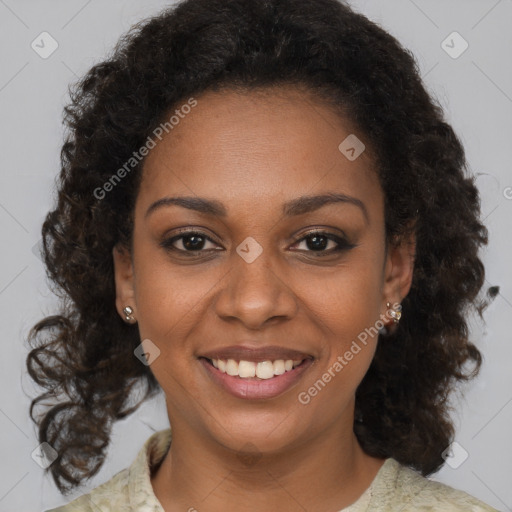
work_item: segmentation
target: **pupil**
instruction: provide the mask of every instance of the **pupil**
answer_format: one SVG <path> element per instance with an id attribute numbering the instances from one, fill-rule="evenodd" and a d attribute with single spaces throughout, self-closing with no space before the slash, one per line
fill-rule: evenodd
<path id="1" fill-rule="evenodd" d="M 327 239 L 325 236 L 321 235 L 311 235 L 308 239 L 308 240 L 307 244 L 309 249 L 324 249 L 327 245 Z M 322 240 L 322 242 L 318 243 L 319 240 Z M 309 241 L 313 241 L 310 245 Z"/>
<path id="2" fill-rule="evenodd" d="M 183 245 L 188 249 L 193 250 L 197 250 L 201 248 L 202 248 L 202 244 L 204 244 L 204 239 L 200 236 L 194 235 L 190 235 L 183 238 Z M 190 243 L 191 240 L 195 240 L 195 242 Z M 199 240 L 199 243 L 196 242 Z"/>

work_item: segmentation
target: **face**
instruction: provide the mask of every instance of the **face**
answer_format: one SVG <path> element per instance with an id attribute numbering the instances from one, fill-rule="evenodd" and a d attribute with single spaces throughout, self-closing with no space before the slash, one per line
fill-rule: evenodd
<path id="1" fill-rule="evenodd" d="M 386 304 L 400 302 L 409 290 L 412 273 L 411 246 L 386 246 L 383 195 L 368 145 L 359 157 L 350 159 L 337 147 L 353 132 L 364 142 L 364 135 L 354 130 L 349 123 L 305 91 L 283 88 L 265 93 L 208 92 L 196 98 L 197 104 L 147 155 L 134 215 L 133 254 L 117 247 L 114 251 L 118 313 L 127 305 L 132 306 L 146 351 L 156 355 L 150 367 L 166 395 L 170 420 L 175 436 L 192 436 L 236 450 L 249 441 L 261 451 L 277 451 L 307 442 L 329 427 L 352 433 L 355 391 L 371 363 L 377 343 L 376 329 L 391 322 Z"/>

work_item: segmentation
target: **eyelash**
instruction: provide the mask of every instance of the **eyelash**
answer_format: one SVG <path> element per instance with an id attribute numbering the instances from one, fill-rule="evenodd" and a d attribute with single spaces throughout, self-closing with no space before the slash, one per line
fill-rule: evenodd
<path id="1" fill-rule="evenodd" d="M 326 231 L 320 230 L 315 230 L 308 232 L 299 239 L 295 241 L 293 245 L 306 240 L 308 238 L 315 236 L 321 236 L 338 244 L 338 247 L 333 249 L 316 251 L 312 250 L 305 250 L 305 252 L 314 253 L 316 257 L 322 257 L 349 250 L 355 247 L 355 244 L 351 244 L 345 239 Z M 193 230 L 184 230 L 177 235 L 164 240 L 160 244 L 165 250 L 187 254 L 187 257 L 195 257 L 199 253 L 214 251 L 218 249 L 208 249 L 190 250 L 178 249 L 172 245 L 177 241 L 181 239 L 196 235 L 212 243 L 216 243 L 214 240 L 202 232 Z M 301 253 L 303 250 L 299 250 Z"/>

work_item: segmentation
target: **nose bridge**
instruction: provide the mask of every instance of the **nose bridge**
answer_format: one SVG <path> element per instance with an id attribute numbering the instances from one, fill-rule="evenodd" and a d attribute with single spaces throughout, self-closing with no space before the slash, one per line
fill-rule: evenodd
<path id="1" fill-rule="evenodd" d="M 279 265 L 274 264 L 276 256 L 271 249 L 263 247 L 258 241 L 251 237 L 247 237 L 236 247 L 231 256 L 230 271 L 227 276 L 226 285 L 222 291 L 216 305 L 218 315 L 222 317 L 236 317 L 249 326 L 256 328 L 270 318 L 276 316 L 291 316 L 295 309 L 295 301 L 291 289 L 279 274 Z"/>
<path id="2" fill-rule="evenodd" d="M 270 248 L 263 249 L 261 245 L 252 238 L 248 238 L 241 243 L 236 249 L 237 256 L 233 255 L 234 262 L 233 269 L 237 274 L 240 279 L 234 281 L 254 285 L 261 284 L 262 286 L 265 284 L 269 285 L 272 280 L 272 275 L 276 280 L 276 270 L 274 269 L 272 251 Z"/>
<path id="3" fill-rule="evenodd" d="M 254 300 L 262 303 L 270 301 L 272 302 L 279 290 L 276 281 L 279 281 L 276 275 L 275 265 L 273 265 L 273 257 L 272 250 L 268 247 L 264 249 L 263 246 L 252 237 L 248 237 L 236 247 L 236 255 L 233 254 L 233 264 L 232 268 L 233 274 L 231 284 L 241 299 L 248 296 L 254 297 Z"/>

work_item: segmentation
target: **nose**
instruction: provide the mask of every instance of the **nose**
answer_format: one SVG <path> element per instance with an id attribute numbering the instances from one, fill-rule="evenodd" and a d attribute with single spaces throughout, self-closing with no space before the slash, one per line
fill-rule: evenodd
<path id="1" fill-rule="evenodd" d="M 257 330 L 280 319 L 284 321 L 293 317 L 297 310 L 297 301 L 293 291 L 292 283 L 287 282 L 286 273 L 279 270 L 280 265 L 275 264 L 275 258 L 270 251 L 265 250 L 253 261 L 249 263 L 236 252 L 233 253 L 230 264 L 230 270 L 223 281 L 223 286 L 217 296 L 215 304 L 216 314 L 222 319 L 232 322 L 238 321 L 250 330 Z"/>

